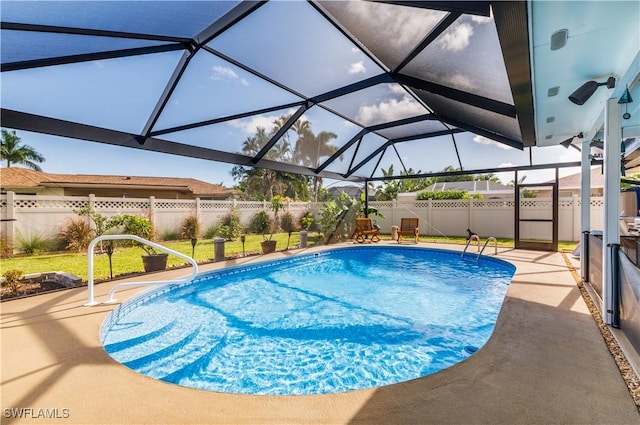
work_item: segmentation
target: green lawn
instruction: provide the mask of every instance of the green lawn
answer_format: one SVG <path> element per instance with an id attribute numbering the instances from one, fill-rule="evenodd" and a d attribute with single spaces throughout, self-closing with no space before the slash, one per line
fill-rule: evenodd
<path id="1" fill-rule="evenodd" d="M 2 259 L 0 263 L 0 272 L 3 273 L 8 270 L 17 269 L 26 274 L 53 271 L 61 271 L 81 277 L 83 281 L 87 282 L 87 253 L 59 253 L 43 254 Z M 114 277 L 143 271 L 141 256 L 145 253 L 140 248 L 131 247 L 117 249 L 112 256 L 112 268 Z M 194 257 L 197 262 L 211 262 L 214 256 L 213 240 L 209 239 L 202 239 L 197 242 L 194 253 Z M 107 254 L 96 254 L 94 260 L 94 279 L 99 280 L 109 279 L 109 260 Z M 261 253 L 260 243 L 263 239 L 261 235 L 247 235 L 244 248 L 247 256 Z M 464 245 L 467 240 L 463 237 L 420 236 L 420 242 L 427 242 L 460 244 Z M 165 241 L 160 243 L 168 248 L 192 256 L 192 247 L 190 241 Z M 225 241 L 225 257 L 240 257 L 243 253 L 243 247 L 241 241 Z M 287 246 L 287 233 L 274 234 L 273 239 L 277 241 L 277 251 L 284 250 Z M 576 247 L 576 242 L 560 242 L 559 249 L 563 251 L 571 251 Z M 320 239 L 320 235 L 310 231 L 307 245 L 312 246 Z M 177 257 L 169 256 L 169 267 L 183 265 L 184 261 Z M 514 247 L 513 239 L 498 239 L 498 245 L 502 247 Z M 292 249 L 299 246 L 299 233 L 293 233 L 289 245 Z M 390 239 L 390 235 L 382 235 L 382 239 Z"/>
<path id="2" fill-rule="evenodd" d="M 87 257 L 86 253 L 42 253 L 38 255 L 23 256 L 1 260 L 1 273 L 13 269 L 21 270 L 23 274 L 37 273 L 51 271 L 61 271 L 81 277 L 83 281 L 87 281 L 88 277 L 87 266 Z M 114 277 L 125 274 L 143 272 L 141 256 L 145 253 L 141 248 L 133 247 L 118 247 L 112 256 L 112 268 Z M 213 239 L 200 239 L 196 244 L 193 258 L 199 263 L 212 261 L 214 256 Z M 94 258 L 94 280 L 108 279 L 110 274 L 109 259 L 106 254 L 96 254 Z M 263 239 L 262 235 L 247 235 L 244 248 L 246 256 L 261 253 L 260 243 Z M 192 257 L 192 244 L 188 241 L 163 241 L 159 243 L 168 248 Z M 239 241 L 225 241 L 225 257 L 240 257 L 243 253 L 243 244 Z M 288 235 L 284 233 L 274 234 L 273 239 L 277 241 L 277 250 L 284 250 L 287 246 Z M 168 267 L 178 266 L 185 264 L 183 259 L 169 255 Z M 299 233 L 293 233 L 289 244 L 291 248 L 299 246 Z M 308 244 L 312 245 L 320 236 L 315 233 L 309 233 Z"/>

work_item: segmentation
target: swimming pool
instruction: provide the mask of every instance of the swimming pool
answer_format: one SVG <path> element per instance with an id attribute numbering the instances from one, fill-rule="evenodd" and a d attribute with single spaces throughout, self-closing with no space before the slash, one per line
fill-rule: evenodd
<path id="1" fill-rule="evenodd" d="M 116 360 L 134 370 L 157 379 L 184 386 L 213 391 L 250 394 L 318 394 L 349 391 L 407 381 L 439 371 L 463 360 L 487 342 L 491 334 L 515 267 L 507 262 L 490 257 L 460 256 L 459 252 L 417 247 L 387 246 L 332 248 L 321 252 L 205 273 L 187 284 L 165 286 L 140 295 L 114 309 L 102 326 L 101 339 L 106 351 Z"/>

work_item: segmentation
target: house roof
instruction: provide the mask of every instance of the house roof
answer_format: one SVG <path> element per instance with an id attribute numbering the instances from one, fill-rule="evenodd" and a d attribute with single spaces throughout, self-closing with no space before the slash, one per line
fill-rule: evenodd
<path id="1" fill-rule="evenodd" d="M 207 196 L 226 197 L 235 194 L 234 190 L 218 185 L 205 182 L 191 178 L 108 175 L 59 174 L 36 171 L 18 167 L 1 168 L 0 183 L 1 188 L 35 188 L 70 187 L 93 188 L 108 188 L 121 187 L 141 189 L 176 190 L 186 192 L 190 192 L 197 197 Z"/>
<path id="2" fill-rule="evenodd" d="M 490 181 L 458 181 L 456 182 L 442 182 L 436 183 L 426 188 L 425 190 L 430 191 L 459 190 L 470 192 L 483 193 L 492 192 L 494 193 L 507 191 L 512 194 L 513 188 L 502 184 Z"/>
<path id="3" fill-rule="evenodd" d="M 558 179 L 558 187 L 562 189 L 581 189 L 581 173 L 577 173 L 575 174 L 569 175 Z M 604 178 L 601 166 L 591 167 L 590 184 L 590 188 L 602 188 L 604 184 Z"/>

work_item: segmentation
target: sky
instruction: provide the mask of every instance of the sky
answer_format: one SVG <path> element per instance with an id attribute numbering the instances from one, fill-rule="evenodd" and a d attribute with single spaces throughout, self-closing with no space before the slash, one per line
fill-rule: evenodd
<path id="1" fill-rule="evenodd" d="M 46 161 L 40 165 L 43 171 L 51 173 L 74 174 L 179 177 L 193 178 L 211 183 L 232 187 L 235 183 L 231 175 L 232 164 L 184 157 L 98 143 L 22 131 L 17 131 L 17 135 L 21 138 L 23 144 L 29 145 L 44 156 Z M 481 140 L 483 142 L 471 142 L 488 151 L 480 156 L 494 156 L 493 149 L 499 150 L 503 160 L 497 167 L 517 166 L 518 159 L 523 155 L 528 156 L 528 152 L 523 152 L 492 142 L 469 133 L 464 133 L 457 137 Z M 580 160 L 580 154 L 573 149 L 567 150 L 561 147 L 533 148 L 539 163 L 571 162 Z M 552 172 L 524 172 L 520 175 L 529 175 L 525 181 L 531 183 L 549 180 L 553 177 Z M 513 173 L 496 173 L 506 185 L 513 179 Z M 348 182 L 335 181 L 327 179 L 325 185 L 339 186 L 353 184 Z M 578 172 L 579 169 L 572 168 L 561 171 L 561 176 Z M 441 167 L 430 171 L 440 171 Z"/>
<path id="2" fill-rule="evenodd" d="M 257 77 L 223 58 L 202 50 L 196 53 L 153 129 L 165 132 L 158 138 L 235 153 L 241 152 L 242 143 L 260 127 L 270 128 L 274 120 L 296 110 L 290 108 L 182 131 L 170 131 L 177 126 L 292 103 L 303 99 L 294 93 L 312 96 L 380 74 L 380 67 L 328 23 L 307 2 L 269 2 L 209 43 L 209 47 L 292 88 L 290 92 Z M 181 58 L 182 51 L 171 51 L 147 55 L 85 62 L 3 73 L 0 82 L 2 107 L 138 134 L 142 131 L 166 84 Z M 21 131 L 17 135 L 47 159 L 42 170 L 53 173 L 188 177 L 231 187 L 234 183 L 230 173 L 233 165 Z M 529 164 L 529 154 L 470 133 L 396 144 L 394 150 L 388 148 L 375 171 L 375 160 L 354 174 L 362 177 L 392 166 L 396 172 L 404 167 L 423 172 L 438 172 L 449 166 L 459 167 L 457 149 L 464 170 L 485 169 Z M 445 54 L 461 66 L 451 75 L 442 75 L 434 65 L 432 78 L 446 78 L 446 84 L 456 88 L 479 87 L 465 65 L 465 52 L 472 52 L 476 68 L 486 67 L 492 85 L 506 76 L 490 63 L 495 57 L 474 48 L 479 39 L 491 36 L 489 18 L 461 20 L 416 59 L 418 63 L 440 58 Z M 326 106 L 364 125 L 371 125 L 392 119 L 400 119 L 428 113 L 405 89 L 396 84 L 380 84 L 327 102 Z M 102 28 L 129 31 L 154 32 L 156 23 L 170 16 L 169 22 L 177 28 L 208 23 L 205 13 L 222 14 L 226 9 L 221 3 L 219 10 L 203 9 L 194 14 L 197 18 L 181 21 L 173 10 L 152 9 L 159 19 L 142 19 L 136 27 L 125 27 L 135 20 L 119 21 L 122 4 L 102 3 L 102 17 L 92 17 Z M 3 43 L 24 43 L 27 49 L 3 49 L 2 54 L 14 60 L 38 59 L 58 50 L 62 53 L 80 53 L 86 49 L 107 49 L 112 40 L 99 37 L 87 42 L 74 35 L 63 34 L 47 40 L 46 48 L 39 49 L 35 39 L 17 40 L 7 38 L 3 32 Z M 309 122 L 314 132 L 329 131 L 337 135 L 332 143 L 339 148 L 358 132 L 360 127 L 315 105 L 299 119 Z M 441 17 L 440 11 L 431 16 L 401 16 L 379 10 L 380 30 L 401 25 L 415 28 L 410 40 L 393 40 L 397 49 L 411 49 L 411 40 L 421 40 L 426 22 L 432 25 Z M 368 133 L 356 152 L 355 144 L 328 171 L 345 173 L 355 153 L 357 163 L 387 140 L 382 137 Z M 53 9 L 37 18 L 50 25 L 76 24 L 86 18 L 81 2 L 71 10 Z M 556 147 L 534 148 L 534 164 L 581 160 L 578 151 Z M 132 16 L 150 14 L 143 3 L 126 3 Z M 549 180 L 553 174 L 529 173 L 528 182 Z M 12 22 L 21 11 L 3 7 L 3 18 Z M 510 173 L 500 176 L 505 184 L 514 178 Z M 366 4 L 368 8 L 388 8 L 383 4 Z M 507 91 L 499 100 L 508 101 L 511 95 Z M 28 14 L 37 16 L 41 9 L 33 9 Z M 489 92 L 494 92 L 493 87 L 482 87 Z M 328 179 L 327 184 L 342 185 Z M 358 2 L 348 7 L 362 7 Z"/>

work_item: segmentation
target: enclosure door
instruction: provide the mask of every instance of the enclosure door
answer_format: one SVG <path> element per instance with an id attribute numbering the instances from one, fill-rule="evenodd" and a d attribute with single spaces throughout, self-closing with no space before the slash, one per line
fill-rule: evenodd
<path id="1" fill-rule="evenodd" d="M 515 208 L 515 248 L 520 249 L 527 249 L 549 251 L 558 251 L 558 186 L 556 181 L 555 183 L 521 184 L 516 185 L 515 192 L 516 197 Z M 527 193 L 531 193 L 533 188 L 538 193 L 551 193 L 551 200 L 546 196 L 546 200 L 535 197 L 526 197 Z"/>

